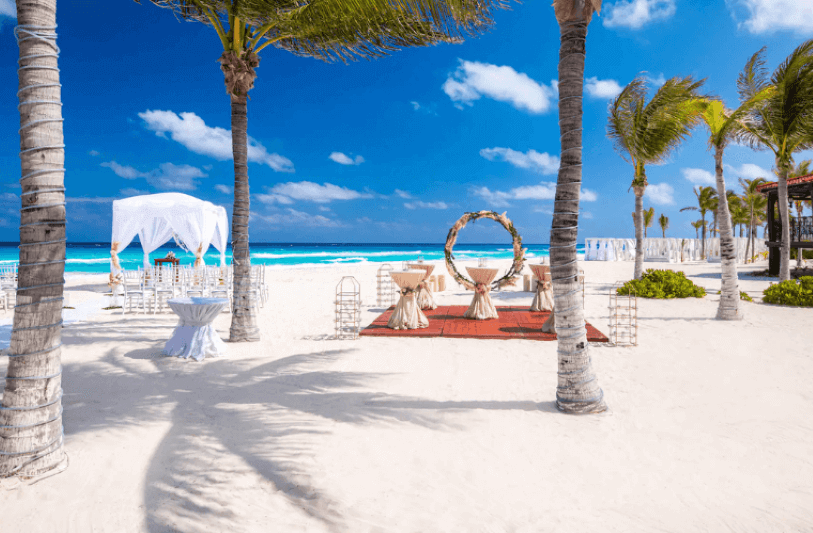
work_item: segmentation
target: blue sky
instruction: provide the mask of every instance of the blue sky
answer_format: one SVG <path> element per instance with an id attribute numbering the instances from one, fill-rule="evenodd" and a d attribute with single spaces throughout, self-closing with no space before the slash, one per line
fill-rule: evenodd
<path id="1" fill-rule="evenodd" d="M 508 213 L 527 243 L 548 243 L 559 149 L 556 87 L 559 35 L 550 0 L 531 1 L 497 13 L 493 29 L 462 44 L 409 49 L 375 60 L 331 65 L 269 47 L 262 51 L 257 79 L 248 106 L 249 172 L 252 195 L 250 239 L 255 242 L 444 242 L 448 229 L 463 212 L 491 208 Z M 108 241 L 113 199 L 165 191 L 180 191 L 223 205 L 231 213 L 233 174 L 230 137 L 230 105 L 217 59 L 223 50 L 213 28 L 194 22 L 179 22 L 169 10 L 127 0 L 59 1 L 57 14 L 66 155 L 69 241 Z M 579 237 L 632 237 L 632 171 L 606 137 L 607 103 L 637 74 L 646 70 L 654 87 L 675 75 L 708 78 L 706 89 L 732 106 L 737 103 L 735 79 L 749 57 L 765 45 L 771 71 L 803 40 L 813 37 L 813 0 L 605 0 L 603 12 L 589 26 L 585 75 L 583 209 Z M 0 132 L 0 241 L 18 241 L 20 177 L 14 0 L 0 0 Z M 667 164 L 647 168 L 650 185 L 644 203 L 671 218 L 667 236 L 695 236 L 689 223 L 698 216 L 678 210 L 694 203 L 693 185 L 712 184 L 713 160 L 706 147 L 706 131 L 700 127 Z M 727 184 L 732 188 L 740 177 L 771 176 L 772 155 L 732 145 L 725 154 Z M 508 242 L 510 238 L 499 226 L 486 223 L 464 229 L 460 242 Z"/>

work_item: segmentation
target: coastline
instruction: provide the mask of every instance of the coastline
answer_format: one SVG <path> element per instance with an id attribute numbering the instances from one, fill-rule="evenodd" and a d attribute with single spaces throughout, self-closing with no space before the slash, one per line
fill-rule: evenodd
<path id="1" fill-rule="evenodd" d="M 610 411 L 591 418 L 563 415 L 555 410 L 556 342 L 430 338 L 333 340 L 333 301 L 336 284 L 343 275 L 355 275 L 361 285 L 363 327 L 383 311 L 375 305 L 375 263 L 268 271 L 272 300 L 257 314 L 263 337 L 259 343 L 227 343 L 229 357 L 194 362 L 159 355 L 177 320 L 171 313 L 131 314 L 100 310 L 94 300 L 107 285 L 104 274 L 71 276 L 66 287 L 76 314 L 65 311 L 63 366 L 65 447 L 72 465 L 63 473 L 35 486 L 0 479 L 0 513 L 8 523 L 26 523 L 31 533 L 96 529 L 129 532 L 267 531 L 269 522 L 282 531 L 347 532 L 414 531 L 552 531 L 575 526 L 587 531 L 658 530 L 680 532 L 758 523 L 763 530 L 806 530 L 813 519 L 812 464 L 804 459 L 813 432 L 807 416 L 813 405 L 806 376 L 813 372 L 813 361 L 805 347 L 810 310 L 745 302 L 743 322 L 715 321 L 721 265 L 646 263 L 646 267 L 680 269 L 709 292 L 704 299 L 659 301 L 639 299 L 639 347 L 590 346 L 590 354 Z M 631 278 L 633 263 L 586 262 L 586 319 L 606 334 L 608 294 L 613 282 Z M 472 298 L 447 277 L 447 291 L 435 294 L 440 305 L 462 305 Z M 530 305 L 532 295 L 512 288 L 492 294 L 497 305 Z M 743 291 L 760 292 L 770 282 L 741 276 Z M 225 312 L 213 323 L 220 336 L 227 339 L 230 318 Z M 741 271 L 765 269 L 760 262 Z"/>

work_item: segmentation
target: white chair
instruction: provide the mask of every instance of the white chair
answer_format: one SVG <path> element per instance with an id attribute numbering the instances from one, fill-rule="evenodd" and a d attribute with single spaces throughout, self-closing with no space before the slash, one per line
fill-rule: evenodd
<path id="1" fill-rule="evenodd" d="M 132 312 L 133 303 L 135 299 L 140 304 L 145 314 L 146 312 L 146 306 L 145 291 L 142 284 L 142 279 L 139 271 L 131 271 L 123 270 L 123 280 L 122 285 L 124 293 L 124 301 L 121 312 L 123 315 L 129 303 L 128 311 Z"/>
<path id="2" fill-rule="evenodd" d="M 207 287 L 207 279 L 205 269 L 199 268 L 188 268 L 185 273 L 184 288 L 185 294 L 189 297 L 194 296 L 203 297 L 206 295 Z"/>
<path id="3" fill-rule="evenodd" d="M 176 292 L 175 281 L 175 274 L 174 269 L 170 266 L 159 266 L 154 269 L 155 273 L 155 282 L 154 286 L 155 294 L 155 305 L 152 312 L 155 313 L 160 304 L 162 311 L 167 300 L 173 298 Z"/>
<path id="4" fill-rule="evenodd" d="M 210 284 L 210 295 L 213 297 L 225 298 L 228 302 L 225 309 L 230 313 L 232 312 L 232 298 L 233 282 L 231 274 L 232 270 L 228 267 L 221 267 L 216 269 L 216 273 Z"/>

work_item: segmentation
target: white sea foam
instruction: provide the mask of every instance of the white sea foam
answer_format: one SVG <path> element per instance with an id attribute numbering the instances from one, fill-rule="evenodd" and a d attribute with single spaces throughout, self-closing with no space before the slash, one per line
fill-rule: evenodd
<path id="1" fill-rule="evenodd" d="M 252 258 L 274 259 L 291 258 L 316 257 L 376 257 L 396 255 L 421 255 L 423 252 L 419 250 L 411 251 L 395 251 L 373 252 L 317 252 L 301 253 L 279 254 L 260 252 L 251 254 Z"/>

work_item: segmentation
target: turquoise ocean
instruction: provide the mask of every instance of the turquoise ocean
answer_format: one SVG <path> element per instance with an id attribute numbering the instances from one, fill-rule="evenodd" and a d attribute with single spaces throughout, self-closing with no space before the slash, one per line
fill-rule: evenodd
<path id="1" fill-rule="evenodd" d="M 367 244 L 321 243 L 252 243 L 250 247 L 252 264 L 262 264 L 281 268 L 293 266 L 299 267 L 342 264 L 375 263 L 390 263 L 397 268 L 401 262 L 422 259 L 426 261 L 442 261 L 444 257 L 444 244 L 389 244 L 383 243 Z M 110 243 L 67 243 L 66 272 L 78 272 L 97 273 L 110 272 Z M 480 258 L 491 260 L 510 260 L 513 256 L 513 249 L 507 244 L 474 244 L 456 243 L 453 256 L 458 260 L 474 260 Z M 143 264 L 143 253 L 137 241 L 118 254 L 124 269 L 134 269 Z M 173 244 L 169 244 L 151 253 L 150 260 L 165 257 L 171 250 L 183 265 L 194 263 L 194 254 L 185 251 Z M 0 243 L 0 265 L 18 262 L 18 243 Z M 522 244 L 527 250 L 526 257 L 530 262 L 549 255 L 549 245 Z M 219 252 L 211 246 L 204 257 L 206 264 L 219 265 Z M 226 253 L 227 264 L 231 264 L 231 248 Z M 576 252 L 584 254 L 584 245 L 579 245 Z"/>

